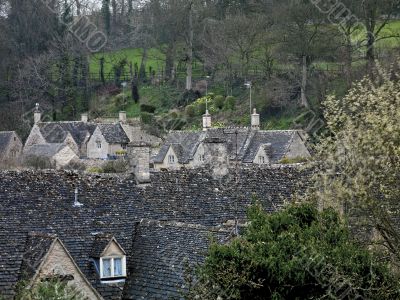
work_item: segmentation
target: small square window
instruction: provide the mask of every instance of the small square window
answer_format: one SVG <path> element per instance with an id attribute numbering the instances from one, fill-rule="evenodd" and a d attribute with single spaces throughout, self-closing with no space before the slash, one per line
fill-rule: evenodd
<path id="1" fill-rule="evenodd" d="M 168 160 L 170 164 L 176 163 L 175 162 L 175 156 L 173 155 L 169 155 Z"/>
<path id="2" fill-rule="evenodd" d="M 265 164 L 265 157 L 264 156 L 260 156 L 259 159 L 259 163 L 261 164 Z"/>
<path id="3" fill-rule="evenodd" d="M 202 153 L 199 157 L 199 161 L 202 162 L 206 161 L 205 160 L 205 155 L 203 154 Z"/>
<path id="4" fill-rule="evenodd" d="M 102 145 L 100 141 L 97 141 L 96 144 L 98 149 L 101 149 L 102 147 Z"/>

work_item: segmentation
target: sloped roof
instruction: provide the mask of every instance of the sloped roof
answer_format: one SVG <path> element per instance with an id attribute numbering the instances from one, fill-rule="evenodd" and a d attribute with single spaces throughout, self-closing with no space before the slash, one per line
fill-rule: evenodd
<path id="1" fill-rule="evenodd" d="M 33 145 L 26 148 L 25 147 L 24 154 L 26 156 L 36 156 L 52 158 L 53 157 L 67 145 L 61 144 L 36 144 L 38 145 Z"/>
<path id="2" fill-rule="evenodd" d="M 229 228 L 213 228 L 185 223 L 142 220 L 138 226 L 134 239 L 132 250 L 128 264 L 129 276 L 126 289 L 124 292 L 124 299 L 181 299 L 180 291 L 185 291 L 185 284 L 183 276 L 186 263 L 192 267 L 203 262 L 207 252 L 211 235 L 216 242 L 223 243 L 227 242 L 233 231 Z"/>
<path id="3" fill-rule="evenodd" d="M 128 144 L 130 141 L 127 135 L 124 130 L 120 124 L 99 124 L 98 127 L 103 135 L 107 142 L 111 144 Z"/>
<path id="4" fill-rule="evenodd" d="M 179 131 L 171 132 L 167 137 L 165 142 L 157 155 L 153 158 L 153 162 L 158 163 L 163 162 L 170 146 L 174 145 L 173 148 L 179 150 L 177 154 L 179 162 L 185 164 L 194 158 L 197 148 L 204 140 L 217 138 L 226 140 L 228 156 L 231 160 L 237 159 L 246 163 L 252 163 L 260 147 L 265 144 L 271 144 L 271 156 L 270 160 L 273 164 L 279 162 L 286 154 L 293 140 L 294 135 L 299 134 L 294 130 L 288 130 L 256 131 L 246 128 L 215 128 L 210 129 L 205 132 L 195 132 Z"/>
<path id="5" fill-rule="evenodd" d="M 13 136 L 16 133 L 13 131 L 3 131 L 5 132 L 0 132 L 0 154 L 2 154 L 6 151 L 8 146 L 11 141 Z"/>
<path id="6" fill-rule="evenodd" d="M 162 275 L 162 281 L 157 282 L 146 263 L 155 266 L 160 257 L 156 251 L 161 242 L 175 249 L 175 239 L 181 242 L 182 252 L 201 253 L 206 244 L 195 244 L 197 235 L 204 231 L 200 229 L 194 233 L 172 227 L 165 227 L 165 231 L 159 231 L 157 226 L 140 227 L 140 220 L 147 219 L 195 224 L 207 227 L 215 227 L 237 218 L 242 222 L 246 219 L 246 210 L 256 196 L 267 211 L 274 211 L 282 206 L 285 199 L 289 199 L 293 193 L 304 191 L 308 185 L 310 173 L 291 166 L 276 168 L 252 168 L 239 170 L 239 183 L 235 182 L 234 176 L 228 176 L 222 179 L 215 179 L 209 171 L 201 169 L 175 172 L 161 172 L 152 174 L 150 185 L 144 188 L 136 186 L 134 177 L 83 175 L 68 171 L 10 171 L 0 172 L 0 292 L 6 299 L 13 298 L 15 286 L 21 274 L 21 266 L 26 247 L 26 243 L 29 232 L 34 231 L 57 235 L 94 288 L 106 299 L 121 299 L 123 290 L 131 290 L 131 283 L 149 295 L 157 295 L 164 290 L 175 290 L 177 275 L 162 269 L 166 266 L 160 262 L 158 270 Z M 143 269 L 135 269 L 127 282 L 110 285 L 101 283 L 92 256 L 96 236 L 102 233 L 112 234 L 126 253 L 129 262 L 137 252 L 137 264 Z M 83 203 L 83 207 L 73 207 L 74 199 L 74 191 L 77 186 L 79 191 L 79 201 Z M 160 242 L 145 233 L 152 233 L 160 238 Z M 142 249 L 150 249 L 153 245 L 154 251 L 147 254 Z M 135 232 L 139 233 L 138 240 L 134 240 Z M 235 203 L 240 203 L 236 214 Z M 156 262 L 146 261 L 152 257 Z M 167 238 L 171 234 L 173 239 Z"/>
<path id="7" fill-rule="evenodd" d="M 271 162 L 275 163 L 280 161 L 284 157 L 288 151 L 294 136 L 298 133 L 295 131 L 256 131 L 250 143 L 245 152 L 243 159 L 244 162 L 249 163 L 253 162 L 257 153 L 262 145 L 269 144 L 271 145 L 270 153 L 271 157 L 269 157 Z"/>
<path id="8" fill-rule="evenodd" d="M 97 125 L 83 122 L 42 122 L 38 124 L 41 133 L 47 143 L 63 143 L 69 132 L 79 147 L 83 145 L 88 136 L 92 135 Z"/>
<path id="9" fill-rule="evenodd" d="M 30 280 L 36 273 L 46 255 L 49 251 L 51 246 L 55 240 L 57 236 L 50 234 L 46 234 L 34 232 L 30 232 L 27 239 L 22 260 L 21 271 L 21 280 Z"/>

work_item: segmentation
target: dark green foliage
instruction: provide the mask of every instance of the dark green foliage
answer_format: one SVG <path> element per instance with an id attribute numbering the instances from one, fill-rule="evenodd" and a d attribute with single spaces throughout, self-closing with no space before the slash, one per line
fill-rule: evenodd
<path id="1" fill-rule="evenodd" d="M 131 88 L 132 98 L 136 104 L 137 103 L 138 103 L 140 99 L 140 97 L 137 82 L 136 84 L 135 80 L 132 80 L 131 84 Z"/>
<path id="2" fill-rule="evenodd" d="M 207 106 L 205 102 L 201 102 L 197 104 L 197 113 L 200 117 L 201 116 L 206 113 L 206 108 Z"/>
<path id="3" fill-rule="evenodd" d="M 196 114 L 196 107 L 193 105 L 188 105 L 185 110 L 186 111 L 186 115 L 190 118 L 194 117 Z"/>
<path id="4" fill-rule="evenodd" d="M 124 173 L 128 171 L 128 163 L 126 160 L 120 159 L 121 160 L 111 161 L 110 161 L 106 163 L 102 166 L 102 169 L 104 173 Z"/>
<path id="5" fill-rule="evenodd" d="M 53 169 L 55 168 L 55 166 L 54 162 L 47 158 L 43 157 L 35 156 L 32 155 L 27 157 L 24 160 L 24 165 L 29 168 L 32 168 L 36 170 Z"/>
<path id="6" fill-rule="evenodd" d="M 103 0 L 102 3 L 101 11 L 103 19 L 104 29 L 108 36 L 110 34 L 111 28 L 111 19 L 110 4 L 110 0 Z"/>
<path id="7" fill-rule="evenodd" d="M 154 114 L 156 110 L 156 107 L 155 107 L 151 105 L 145 104 L 141 104 L 140 107 L 141 112 L 146 112 L 152 114 Z"/>
<path id="8" fill-rule="evenodd" d="M 254 205 L 249 211 L 249 225 L 242 236 L 236 238 L 226 245 L 213 244 L 204 265 L 198 271 L 198 282 L 191 287 L 186 299 L 193 299 L 198 295 L 202 299 L 217 299 L 219 295 L 223 299 L 323 299 L 398 299 L 400 296 L 398 280 L 390 271 L 387 265 L 376 259 L 372 253 L 353 242 L 347 227 L 341 220 L 338 214 L 332 210 L 318 211 L 310 203 L 301 205 L 293 205 L 280 212 L 267 215 L 259 205 Z"/>
<path id="9" fill-rule="evenodd" d="M 236 100 L 235 97 L 231 96 L 227 96 L 229 97 L 226 97 L 224 107 L 225 110 L 234 110 L 236 104 Z"/>
<path id="10" fill-rule="evenodd" d="M 191 90 L 186 90 L 180 97 L 180 98 L 177 104 L 179 106 L 184 106 L 194 102 L 195 101 L 201 97 L 201 96 L 200 92 Z"/>
<path id="11" fill-rule="evenodd" d="M 216 108 L 221 109 L 224 107 L 225 100 L 224 96 L 220 95 L 216 95 L 214 99 L 214 103 Z"/>
<path id="12" fill-rule="evenodd" d="M 152 124 L 152 123 L 154 119 L 154 115 L 150 113 L 146 112 L 141 112 L 140 117 L 141 117 L 141 121 L 145 124 L 149 125 Z"/>

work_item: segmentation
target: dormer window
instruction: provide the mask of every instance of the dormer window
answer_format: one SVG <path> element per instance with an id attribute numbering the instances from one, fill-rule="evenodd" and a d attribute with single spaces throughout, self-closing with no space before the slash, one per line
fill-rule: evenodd
<path id="1" fill-rule="evenodd" d="M 259 156 L 259 164 L 265 164 L 265 157 L 263 156 Z"/>
<path id="2" fill-rule="evenodd" d="M 96 141 L 97 148 L 100 149 L 102 148 L 102 144 L 101 141 Z"/>
<path id="3" fill-rule="evenodd" d="M 168 161 L 170 164 L 174 164 L 175 162 L 175 156 L 173 155 L 169 155 L 168 157 Z"/>
<path id="4" fill-rule="evenodd" d="M 95 266 L 100 278 L 103 283 L 112 283 L 118 281 L 124 281 L 127 273 L 126 260 L 126 254 L 125 252 L 115 238 L 107 234 L 99 234 L 96 238 L 93 247 L 93 255 Z"/>
<path id="5" fill-rule="evenodd" d="M 101 257 L 100 260 L 100 271 L 101 279 L 122 279 L 120 278 L 126 277 L 126 256 L 116 256 L 114 257 Z"/>

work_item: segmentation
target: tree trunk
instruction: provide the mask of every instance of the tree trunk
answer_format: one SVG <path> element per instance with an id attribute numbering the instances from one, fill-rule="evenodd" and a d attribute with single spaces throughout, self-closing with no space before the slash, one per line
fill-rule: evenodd
<path id="1" fill-rule="evenodd" d="M 100 59 L 100 78 L 103 85 L 105 85 L 104 69 L 104 57 L 103 57 L 101 58 Z"/>
<path id="2" fill-rule="evenodd" d="M 367 69 L 370 76 L 372 77 L 374 68 L 375 66 L 375 37 L 373 33 L 369 32 L 367 34 L 367 50 L 366 54 L 367 64 Z"/>
<path id="3" fill-rule="evenodd" d="M 175 47 L 174 42 L 170 42 L 172 43 L 169 43 L 166 55 L 165 70 L 165 75 L 167 79 L 168 80 L 172 81 L 175 79 L 174 76 L 173 71 L 175 63 Z"/>
<path id="4" fill-rule="evenodd" d="M 344 60 L 344 70 L 347 86 L 348 89 L 351 88 L 352 84 L 352 56 L 353 50 L 351 42 L 351 36 L 348 36 L 346 39 L 345 57 Z"/>
<path id="5" fill-rule="evenodd" d="M 306 55 L 303 55 L 302 60 L 302 72 L 301 91 L 301 106 L 308 108 L 309 108 L 309 105 L 306 94 L 307 82 L 308 76 L 307 57 Z"/>
<path id="6" fill-rule="evenodd" d="M 186 86 L 186 90 L 191 90 L 192 88 L 192 77 L 193 69 L 192 71 L 193 55 L 193 40 L 194 36 L 193 25 L 193 12 L 192 10 L 193 2 L 189 2 L 189 26 L 188 30 L 189 30 L 188 46 L 187 61 L 187 71 Z"/>
<path id="7" fill-rule="evenodd" d="M 142 58 L 141 63 L 141 65 L 139 71 L 139 79 L 143 81 L 147 80 L 146 79 L 146 71 L 147 53 L 147 49 L 146 46 L 143 50 Z"/>
<path id="8" fill-rule="evenodd" d="M 115 29 L 117 21 L 117 5 L 116 0 L 112 0 L 112 8 L 113 12 L 112 19 L 113 29 Z"/>

